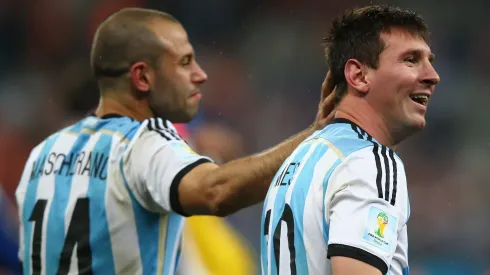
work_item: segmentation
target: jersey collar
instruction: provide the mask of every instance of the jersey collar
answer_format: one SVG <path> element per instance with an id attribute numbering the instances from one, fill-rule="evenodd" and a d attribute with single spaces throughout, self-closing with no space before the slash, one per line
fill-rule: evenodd
<path id="1" fill-rule="evenodd" d="M 354 122 L 348 119 L 344 118 L 335 118 L 329 123 L 331 124 L 342 123 L 346 124 L 350 124 L 351 125 L 353 130 L 357 132 L 357 130 L 355 129 L 359 129 L 361 133 L 365 133 L 367 136 L 372 138 L 365 130 Z"/>

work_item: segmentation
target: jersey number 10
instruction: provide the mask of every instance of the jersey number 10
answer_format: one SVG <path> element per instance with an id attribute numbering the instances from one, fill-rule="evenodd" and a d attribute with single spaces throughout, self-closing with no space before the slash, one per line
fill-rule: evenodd
<path id="1" fill-rule="evenodd" d="M 280 264 L 280 251 L 281 229 L 283 220 L 287 226 L 287 233 L 288 247 L 290 258 L 290 274 L 295 275 L 297 274 L 295 257 L 296 259 L 296 253 L 294 243 L 294 219 L 292 210 L 290 206 L 286 203 L 281 217 L 276 226 L 273 237 L 273 245 L 275 261 L 277 270 L 277 274 L 279 274 Z M 270 239 L 269 234 L 269 225 L 271 221 L 271 210 L 267 210 L 264 225 L 264 235 Z"/>
<path id="2" fill-rule="evenodd" d="M 72 255 L 75 245 L 77 245 L 78 274 L 92 274 L 91 255 L 91 251 L 89 243 L 90 230 L 89 213 L 89 198 L 79 198 L 75 205 L 62 250 L 57 275 L 63 275 L 68 274 L 70 267 Z M 39 199 L 36 203 L 28 221 L 35 222 L 31 251 L 32 267 L 33 275 L 41 274 L 41 249 L 43 240 L 42 237 L 42 231 L 47 200 L 43 199 Z"/>

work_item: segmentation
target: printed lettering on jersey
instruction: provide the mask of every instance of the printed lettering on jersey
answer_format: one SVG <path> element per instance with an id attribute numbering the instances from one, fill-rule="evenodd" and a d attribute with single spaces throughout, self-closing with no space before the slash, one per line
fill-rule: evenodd
<path id="1" fill-rule="evenodd" d="M 288 164 L 282 172 L 280 176 L 277 180 L 274 185 L 276 187 L 281 185 L 282 186 L 288 185 L 289 186 L 293 177 L 295 172 L 299 166 L 301 164 L 298 162 L 292 162 Z"/>
<path id="2" fill-rule="evenodd" d="M 53 152 L 33 162 L 31 175 L 29 180 L 31 181 L 42 176 L 48 176 L 52 174 L 62 176 L 85 175 L 103 180 L 106 180 L 107 176 L 107 169 L 108 155 L 102 152 L 90 151 L 82 151 L 80 152 L 71 152 L 67 154 L 57 152 Z"/>
<path id="3" fill-rule="evenodd" d="M 398 219 L 387 212 L 377 207 L 371 206 L 368 212 L 367 222 L 363 236 L 363 240 L 386 251 L 390 253 L 392 252 L 392 244 L 397 242 L 396 232 L 398 223 Z"/>

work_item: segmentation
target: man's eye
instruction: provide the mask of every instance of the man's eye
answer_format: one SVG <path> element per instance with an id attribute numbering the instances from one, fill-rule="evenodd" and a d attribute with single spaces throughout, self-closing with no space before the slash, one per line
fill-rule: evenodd
<path id="1" fill-rule="evenodd" d="M 409 57 L 405 59 L 405 62 L 407 62 L 415 64 L 416 63 L 416 59 L 413 57 Z"/>
<path id="2" fill-rule="evenodd" d="M 182 65 L 189 65 L 191 63 L 192 59 L 189 57 L 185 57 L 182 61 Z"/>

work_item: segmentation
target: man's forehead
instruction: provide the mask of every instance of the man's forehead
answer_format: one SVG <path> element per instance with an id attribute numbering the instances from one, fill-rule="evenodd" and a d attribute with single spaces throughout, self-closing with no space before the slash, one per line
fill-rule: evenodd
<path id="1" fill-rule="evenodd" d="M 180 24 L 172 22 L 162 22 L 164 23 L 155 24 L 152 28 L 155 34 L 162 44 L 167 51 L 175 53 L 192 50 L 192 45 L 189 43 L 188 36 L 185 30 Z"/>
<path id="2" fill-rule="evenodd" d="M 385 45 L 384 51 L 388 50 L 391 51 L 402 52 L 411 50 L 415 50 L 420 51 L 428 55 L 432 54 L 429 46 L 426 42 L 421 36 L 416 33 L 409 32 L 408 30 L 398 29 L 393 29 L 389 32 L 385 32 L 381 33 L 380 37 L 383 41 Z"/>

